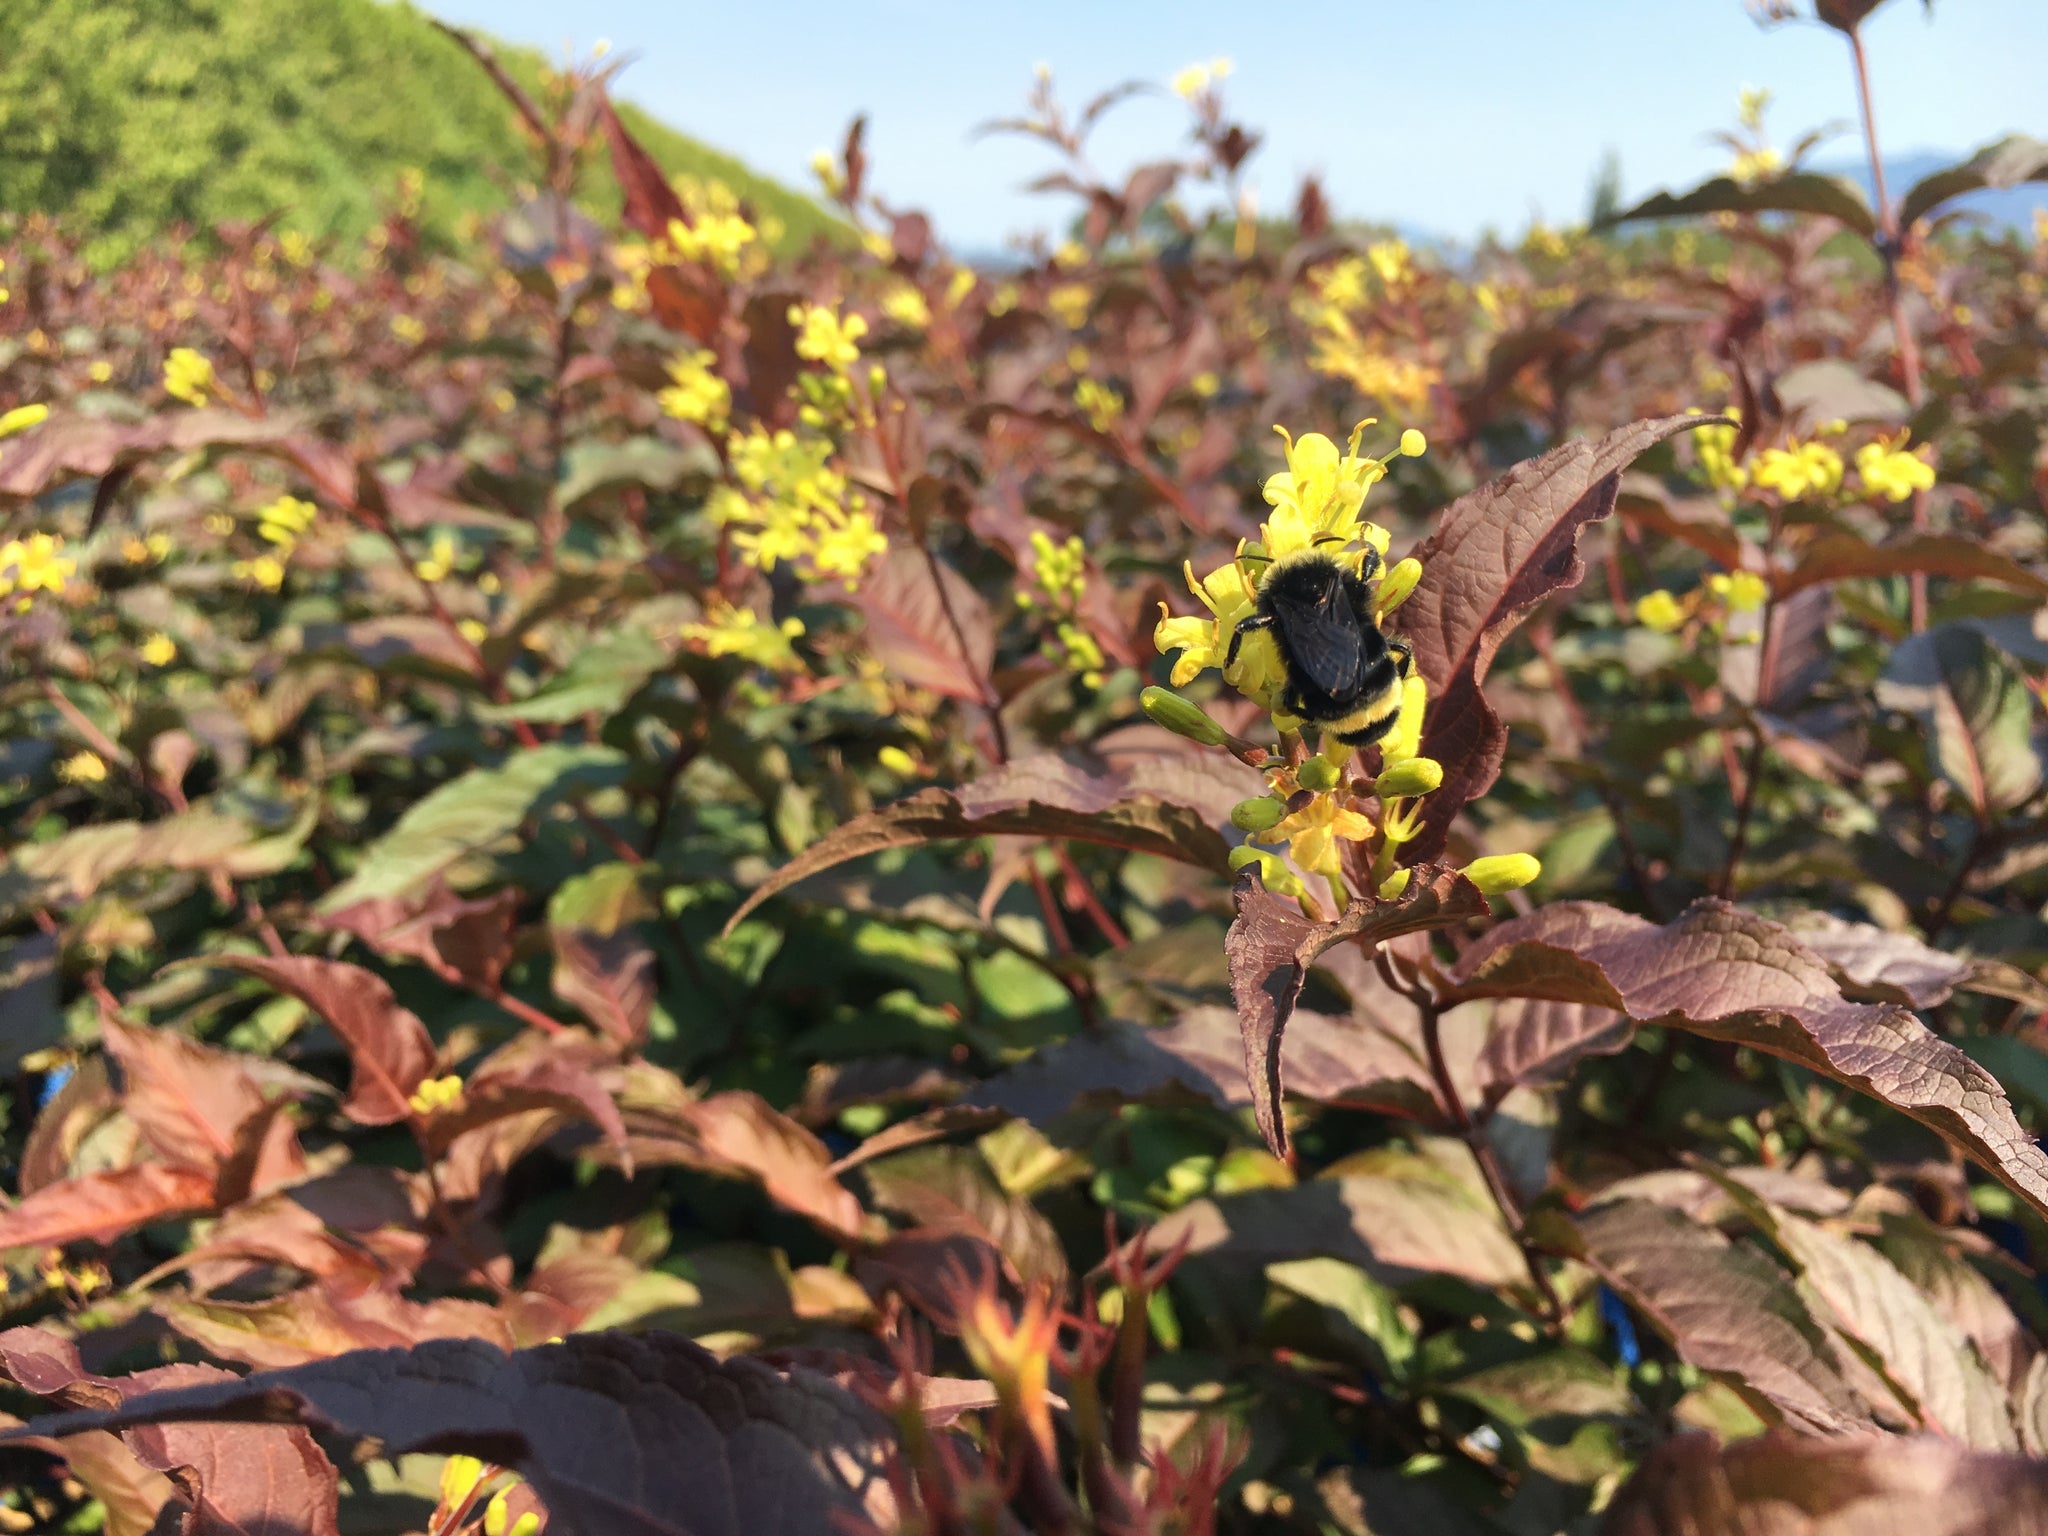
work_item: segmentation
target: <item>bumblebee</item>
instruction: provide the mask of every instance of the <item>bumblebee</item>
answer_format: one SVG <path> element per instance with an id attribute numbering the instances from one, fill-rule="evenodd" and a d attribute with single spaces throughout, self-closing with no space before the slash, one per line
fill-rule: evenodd
<path id="1" fill-rule="evenodd" d="M 1235 664 L 1247 633 L 1267 631 L 1276 644 L 1286 681 L 1280 701 L 1286 712 L 1316 724 L 1326 736 L 1356 748 L 1378 742 L 1396 723 L 1402 700 L 1402 684 L 1412 668 L 1412 650 L 1405 642 L 1385 638 L 1374 619 L 1374 587 L 1382 566 L 1378 550 L 1366 545 L 1356 574 L 1333 553 L 1316 546 L 1273 560 L 1258 588 L 1256 612 L 1237 624 L 1226 655 L 1225 671 Z"/>

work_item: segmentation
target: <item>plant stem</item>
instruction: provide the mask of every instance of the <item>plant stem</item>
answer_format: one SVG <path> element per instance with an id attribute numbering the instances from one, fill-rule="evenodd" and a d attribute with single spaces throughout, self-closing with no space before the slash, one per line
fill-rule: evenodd
<path id="1" fill-rule="evenodd" d="M 1898 222 L 1898 212 L 1889 199 L 1879 145 L 1866 54 L 1858 27 L 1850 27 L 1846 32 L 1853 60 L 1863 134 L 1870 165 L 1878 231 L 1875 246 L 1883 265 L 1885 292 L 1893 327 L 1903 390 L 1911 409 L 1917 413 L 1923 403 L 1924 391 L 1918 347 L 1907 319 L 1899 270 L 1903 235 Z M 1924 632 L 1927 622 L 1927 575 L 1921 571 L 1909 576 L 1911 626 L 1914 633 Z M 1911 505 L 1912 526 L 1916 532 L 1927 528 L 1926 492 L 1915 489 Z"/>

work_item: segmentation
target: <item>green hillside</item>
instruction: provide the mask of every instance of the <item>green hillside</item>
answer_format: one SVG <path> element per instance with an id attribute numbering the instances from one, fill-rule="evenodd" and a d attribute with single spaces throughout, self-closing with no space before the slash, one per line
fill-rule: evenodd
<path id="1" fill-rule="evenodd" d="M 529 178 L 534 164 L 509 108 L 473 59 L 403 0 L 12 0 L 0 5 L 0 214 L 44 210 L 93 235 L 93 255 L 109 260 L 175 222 L 200 227 L 282 213 L 281 224 L 312 234 L 360 234 L 387 205 L 400 170 L 414 166 L 426 176 L 428 226 L 445 230 L 465 212 L 503 208 L 506 184 Z M 816 204 L 626 107 L 623 118 L 670 173 L 717 176 L 784 224 L 786 243 L 799 244 L 837 225 Z M 499 49 L 512 74 L 531 86 L 546 64 L 530 50 Z M 598 207 L 617 199 L 601 166 L 587 189 Z"/>

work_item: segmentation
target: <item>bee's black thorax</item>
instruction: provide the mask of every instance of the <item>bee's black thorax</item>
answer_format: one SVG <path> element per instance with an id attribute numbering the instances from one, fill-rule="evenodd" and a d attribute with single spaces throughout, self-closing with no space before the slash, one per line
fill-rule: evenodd
<path id="1" fill-rule="evenodd" d="M 1373 584 L 1331 556 L 1312 549 L 1274 562 L 1259 586 L 1256 615 L 1243 625 L 1271 631 L 1287 678 L 1282 704 L 1288 712 L 1319 725 L 1326 735 L 1356 747 L 1370 744 L 1386 734 L 1397 716 L 1409 659 L 1408 647 L 1388 642 L 1373 619 Z"/>

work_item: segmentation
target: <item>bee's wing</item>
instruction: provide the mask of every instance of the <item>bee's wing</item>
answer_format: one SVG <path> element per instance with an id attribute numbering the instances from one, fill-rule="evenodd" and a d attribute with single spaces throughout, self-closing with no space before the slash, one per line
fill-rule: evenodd
<path id="1" fill-rule="evenodd" d="M 1281 621 L 1291 658 L 1307 682 L 1332 697 L 1343 697 L 1358 688 L 1366 665 L 1366 639 L 1358 616 L 1341 602 L 1301 606 L 1287 612 Z"/>

